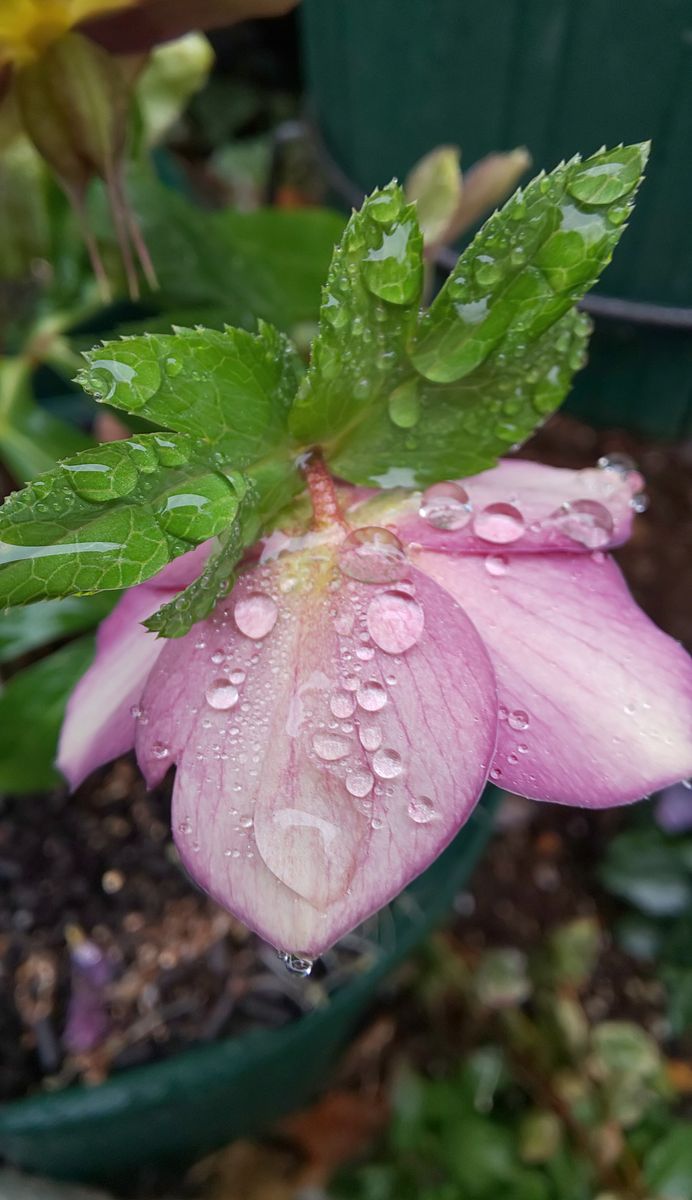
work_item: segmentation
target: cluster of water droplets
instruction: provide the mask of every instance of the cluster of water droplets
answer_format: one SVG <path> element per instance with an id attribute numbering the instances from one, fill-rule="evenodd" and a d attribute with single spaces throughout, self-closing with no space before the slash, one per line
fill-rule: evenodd
<path id="1" fill-rule="evenodd" d="M 500 704 L 498 710 L 499 721 L 508 729 L 517 734 L 518 738 L 512 750 L 507 753 L 506 760 L 509 766 L 513 767 L 518 765 L 522 757 L 529 755 L 529 745 L 520 738 L 529 727 L 531 723 L 530 715 L 526 710 L 519 708 L 510 708 L 504 704 Z M 496 783 L 501 784 L 503 780 L 503 769 L 496 760 L 489 774 L 490 779 Z M 533 776 L 529 775 L 529 780 L 533 780 Z"/>

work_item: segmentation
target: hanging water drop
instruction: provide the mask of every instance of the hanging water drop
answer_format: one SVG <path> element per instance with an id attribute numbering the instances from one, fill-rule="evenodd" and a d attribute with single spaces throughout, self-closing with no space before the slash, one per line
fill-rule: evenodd
<path id="1" fill-rule="evenodd" d="M 548 524 L 556 528 L 571 540 L 590 549 L 598 549 L 608 544 L 614 529 L 613 519 L 608 509 L 598 501 L 586 500 L 578 500 L 573 502 L 564 504 L 548 518 Z"/>
<path id="2" fill-rule="evenodd" d="M 299 955 L 292 953 L 279 951 L 278 954 L 280 960 L 289 972 L 304 978 L 310 976 L 314 966 L 314 960 L 308 957 Z"/>

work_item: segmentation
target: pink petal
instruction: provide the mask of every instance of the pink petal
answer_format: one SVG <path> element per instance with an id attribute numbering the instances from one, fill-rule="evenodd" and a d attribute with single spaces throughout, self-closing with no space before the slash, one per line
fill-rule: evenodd
<path id="1" fill-rule="evenodd" d="M 131 710 L 137 705 L 149 672 L 165 643 L 140 624 L 200 573 L 211 544 L 207 542 L 171 563 L 149 581 L 126 592 L 98 630 L 95 660 L 77 685 L 68 703 L 59 741 L 57 764 L 73 790 L 96 768 L 131 749 L 135 740 L 135 721 Z"/>
<path id="2" fill-rule="evenodd" d="M 487 645 L 496 673 L 501 707 L 497 751 L 490 777 L 508 789 L 533 798 L 597 808 L 631 801 L 692 774 L 692 661 L 678 644 L 655 627 L 634 603 L 616 565 L 610 560 L 584 556 L 518 556 L 505 561 L 420 552 L 415 561 L 462 603 Z"/>
<path id="3" fill-rule="evenodd" d="M 459 481 L 458 485 L 466 493 L 470 507 L 464 510 L 458 500 L 446 508 L 437 485 L 421 496 L 412 496 L 381 520 L 395 527 L 401 540 L 433 549 L 457 553 L 484 554 L 496 551 L 510 554 L 553 551 L 584 552 L 620 544 L 629 538 L 633 514 L 631 499 L 643 486 L 638 472 L 625 473 L 612 469 L 565 470 L 510 458 L 482 474 Z M 438 498 L 431 520 L 418 515 L 427 497 Z M 446 520 L 459 527 L 441 528 L 433 522 Z M 348 514 L 352 521 L 360 510 Z"/>
<path id="4" fill-rule="evenodd" d="M 137 732 L 137 756 L 148 778 L 177 761 L 173 808 L 174 837 L 189 873 L 219 901 L 278 948 L 313 957 L 391 899 L 438 855 L 470 814 L 484 783 L 495 742 L 497 705 L 493 675 L 485 649 L 467 617 L 442 589 L 416 570 L 391 588 L 345 579 L 336 566 L 333 544 L 312 536 L 306 548 L 247 570 L 214 615 L 178 642 L 167 644 L 150 677 L 142 701 L 148 720 Z"/>

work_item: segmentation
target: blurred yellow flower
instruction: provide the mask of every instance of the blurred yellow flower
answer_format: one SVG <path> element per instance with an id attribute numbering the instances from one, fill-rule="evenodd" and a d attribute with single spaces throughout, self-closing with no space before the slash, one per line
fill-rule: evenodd
<path id="1" fill-rule="evenodd" d="M 130 7 L 137 0 L 0 0 L 0 67 L 10 64 L 20 68 L 37 59 L 51 43 L 63 36 L 67 31 L 88 18 Z"/>

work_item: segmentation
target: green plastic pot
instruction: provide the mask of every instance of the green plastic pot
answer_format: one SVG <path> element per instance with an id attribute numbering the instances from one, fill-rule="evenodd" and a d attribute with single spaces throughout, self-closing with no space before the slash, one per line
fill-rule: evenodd
<path id="1" fill-rule="evenodd" d="M 466 883 L 488 839 L 499 793 L 491 786 L 467 824 L 439 859 L 390 906 L 391 919 L 382 921 L 382 944 L 371 966 L 343 988 L 325 1006 L 283 1028 L 271 1031 L 256 1030 L 244 1036 L 194 1048 L 160 1063 L 124 1071 L 98 1087 L 74 1087 L 17 1101 L 0 1109 L 0 1152 L 14 1165 L 55 1178 L 112 1185 L 145 1167 L 181 1167 L 237 1137 L 259 1134 L 281 1116 L 305 1104 L 325 1080 L 339 1050 L 349 1038 L 384 977 L 416 947 L 448 911 L 457 892 Z"/>
<path id="2" fill-rule="evenodd" d="M 467 165 L 489 152 L 526 144 L 537 168 L 548 168 L 577 151 L 588 153 L 605 144 L 654 139 L 650 166 L 631 225 L 598 291 L 616 300 L 609 317 L 598 316 L 590 364 L 580 375 L 568 407 L 592 424 L 624 426 L 646 435 L 682 439 L 692 431 L 692 0 L 433 0 L 304 0 L 302 7 L 306 81 L 310 105 L 330 157 L 357 189 L 366 191 L 396 175 L 402 179 L 417 159 L 437 144 L 459 143 Z"/>

